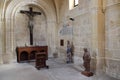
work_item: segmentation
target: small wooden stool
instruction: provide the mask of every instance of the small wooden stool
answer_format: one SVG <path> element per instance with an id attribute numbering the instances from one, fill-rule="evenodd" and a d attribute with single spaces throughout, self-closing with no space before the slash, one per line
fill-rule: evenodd
<path id="1" fill-rule="evenodd" d="M 50 67 L 46 65 L 46 62 L 47 58 L 46 60 L 47 56 L 46 58 L 47 54 L 44 52 L 39 52 L 37 53 L 36 54 L 36 58 L 35 56 L 36 60 L 36 66 L 35 67 L 39 70 L 41 69 L 39 68 L 44 68 L 44 67 L 48 69 Z"/>

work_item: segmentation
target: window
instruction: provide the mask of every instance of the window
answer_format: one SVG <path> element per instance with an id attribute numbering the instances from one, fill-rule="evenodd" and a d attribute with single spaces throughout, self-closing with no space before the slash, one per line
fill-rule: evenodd
<path id="1" fill-rule="evenodd" d="M 77 6 L 78 6 L 79 2 L 79 0 L 69 0 L 69 8 L 70 10 Z"/>
<path id="2" fill-rule="evenodd" d="M 78 6 L 79 0 L 74 0 L 74 7 Z"/>

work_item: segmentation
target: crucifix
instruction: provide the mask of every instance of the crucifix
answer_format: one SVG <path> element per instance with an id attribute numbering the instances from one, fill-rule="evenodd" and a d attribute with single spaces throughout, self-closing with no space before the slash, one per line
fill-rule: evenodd
<path id="1" fill-rule="evenodd" d="M 39 15 L 41 15 L 41 12 L 37 12 L 33 11 L 32 6 L 31 8 L 30 6 L 29 11 L 27 11 L 21 10 L 20 13 L 25 14 L 27 15 L 29 19 L 28 24 L 28 26 L 30 34 L 30 45 L 33 45 L 33 26 L 34 28 L 33 24 L 34 26 L 33 22 L 34 16 Z"/>

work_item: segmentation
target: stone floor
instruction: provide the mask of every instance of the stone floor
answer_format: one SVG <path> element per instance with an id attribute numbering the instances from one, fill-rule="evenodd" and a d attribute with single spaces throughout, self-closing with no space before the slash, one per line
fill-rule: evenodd
<path id="1" fill-rule="evenodd" d="M 1 65 L 0 68 L 0 80 L 117 80 L 112 78 L 111 78 L 104 75 L 105 76 L 99 77 L 101 76 L 97 77 L 95 75 L 91 77 L 87 77 L 82 75 L 80 71 L 79 71 L 74 68 L 73 69 L 73 64 L 67 64 L 59 60 L 55 59 L 49 59 L 47 62 L 48 66 L 49 64 L 49 69 L 45 69 L 45 68 L 38 70 L 34 67 L 35 65 L 35 63 L 34 62 L 26 63 L 14 63 L 5 65 Z"/>

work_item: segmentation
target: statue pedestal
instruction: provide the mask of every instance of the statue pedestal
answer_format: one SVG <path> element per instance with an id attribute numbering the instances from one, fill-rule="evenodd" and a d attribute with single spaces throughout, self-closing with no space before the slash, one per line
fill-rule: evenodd
<path id="1" fill-rule="evenodd" d="M 83 71 L 80 73 L 88 77 L 93 76 L 93 73 L 91 72 L 85 71 Z"/>

